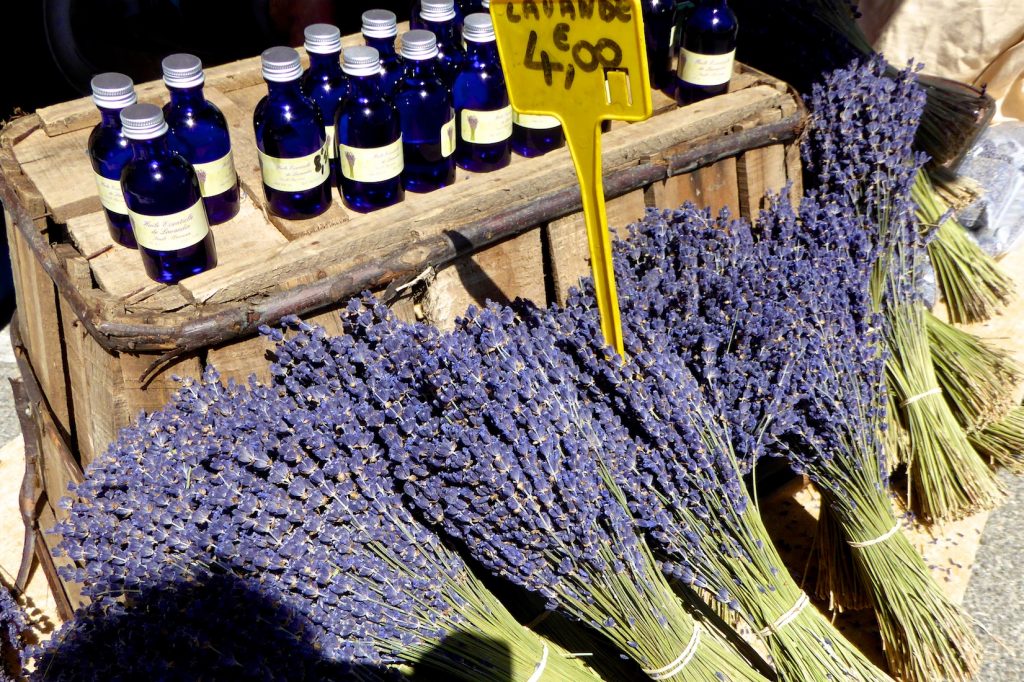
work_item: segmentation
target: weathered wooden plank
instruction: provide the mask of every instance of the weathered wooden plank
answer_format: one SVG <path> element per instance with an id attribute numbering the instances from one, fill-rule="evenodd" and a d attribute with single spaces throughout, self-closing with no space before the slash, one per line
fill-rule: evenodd
<path id="1" fill-rule="evenodd" d="M 565 303 L 569 288 L 578 285 L 580 278 L 590 276 L 589 247 L 585 223 L 582 212 L 549 223 L 543 230 L 543 235 L 549 256 L 550 275 L 553 281 L 556 300 L 560 303 Z M 625 235 L 625 227 L 644 216 L 646 210 L 644 190 L 636 190 L 625 195 L 608 200 L 606 204 L 608 225 L 621 236 Z"/>
<path id="2" fill-rule="evenodd" d="M 447 234 L 457 241 L 459 228 L 468 222 L 503 214 L 534 203 L 538 196 L 576 185 L 576 177 L 566 149 L 532 160 L 528 174 L 522 163 L 491 173 L 474 175 L 470 180 L 370 214 L 354 216 L 344 229 L 324 231 L 300 237 L 275 251 L 269 249 L 261 266 L 211 297 L 210 303 L 233 301 L 290 285 L 293 277 L 308 277 L 309 273 L 335 273 L 351 271 L 370 261 L 379 261 L 383 255 L 400 254 L 403 262 L 418 263 L 418 252 L 411 244 L 434 235 Z M 767 108 L 781 106 L 789 97 L 768 86 L 758 86 L 686 107 L 605 135 L 603 161 L 606 172 L 634 166 L 643 158 L 655 158 L 663 151 L 743 122 Z M 715 200 L 735 208 L 735 161 L 731 165 L 731 185 L 723 180 L 708 187 Z M 730 166 L 728 161 L 717 168 L 725 175 Z"/>
<path id="3" fill-rule="evenodd" d="M 725 206 L 733 216 L 738 215 L 739 205 L 739 192 L 735 158 L 729 158 L 687 174 L 674 176 L 653 186 L 654 203 L 657 208 L 677 208 L 688 200 L 700 208 L 709 208 L 716 213 Z"/>
<path id="4" fill-rule="evenodd" d="M 54 422 L 51 414 L 44 404 L 34 411 L 40 436 L 41 466 L 41 475 L 47 495 L 57 519 L 67 518 L 68 512 L 61 507 L 59 500 L 67 494 L 69 484 L 82 482 L 84 477 L 79 465 L 69 450 L 68 445 Z"/>
<path id="5" fill-rule="evenodd" d="M 121 372 L 117 356 L 104 350 L 87 331 L 65 300 L 61 298 L 62 327 L 67 353 L 71 403 L 73 413 L 78 456 L 83 469 L 100 456 L 116 435 L 118 428 L 127 421 L 125 399 L 122 389 Z M 58 254 L 76 287 L 87 292 L 92 287 L 89 263 L 68 245 L 58 248 Z"/>
<path id="6" fill-rule="evenodd" d="M 53 138 L 48 137 L 43 130 L 37 130 L 15 147 L 14 154 L 25 174 L 38 189 L 45 199 L 48 210 L 55 221 L 63 223 L 74 217 L 101 209 L 92 169 L 87 152 L 89 131 L 85 130 Z"/>
<path id="7" fill-rule="evenodd" d="M 38 126 L 38 119 L 34 115 L 17 119 L 5 125 L 0 133 L 0 170 L 9 186 L 13 189 L 17 199 L 29 215 L 40 224 L 45 224 L 46 204 L 40 192 L 23 172 L 17 160 L 13 146 L 32 133 Z"/>
<path id="8" fill-rule="evenodd" d="M 143 382 L 142 376 L 148 371 L 159 356 L 150 354 L 119 353 L 117 360 L 121 373 L 121 390 L 125 401 L 126 420 L 118 425 L 119 429 L 134 421 L 141 411 L 148 413 L 161 409 L 180 388 L 180 382 L 174 377 L 199 379 L 202 374 L 202 368 L 198 359 L 195 355 L 183 357 L 161 367 L 155 375 Z"/>
<path id="9" fill-rule="evenodd" d="M 506 304 L 517 297 L 528 299 L 544 305 L 546 297 L 540 230 L 534 229 L 473 254 L 463 257 L 438 271 L 434 280 L 428 287 L 422 305 L 426 320 L 443 329 L 452 329 L 456 318 L 464 314 L 470 305 L 481 307 L 489 301 Z"/>
<path id="10" fill-rule="evenodd" d="M 37 112 L 47 134 L 52 137 L 96 126 L 100 119 L 97 109 L 90 96 L 43 108 Z M 259 56 L 204 69 L 207 88 L 215 88 L 227 92 L 263 83 Z M 167 100 L 166 88 L 160 79 L 136 85 L 136 91 L 140 101 L 161 104 Z M 343 47 L 362 44 L 362 39 L 359 33 L 343 37 Z M 304 66 L 308 64 L 308 58 L 303 48 L 297 47 Z M 400 34 L 408 29 L 407 21 L 399 25 Z"/>
<path id="11" fill-rule="evenodd" d="M 737 162 L 737 173 L 740 214 L 756 223 L 760 211 L 764 206 L 765 194 L 781 192 L 787 181 L 787 169 L 784 145 L 778 144 L 748 151 L 741 155 Z"/>
<path id="12" fill-rule="evenodd" d="M 785 146 L 786 179 L 790 184 L 790 199 L 793 206 L 794 210 L 798 209 L 800 201 L 803 195 L 803 171 L 799 144 L 790 144 Z"/>
<path id="13" fill-rule="evenodd" d="M 65 556 L 56 558 L 52 550 L 60 544 L 62 536 L 51 531 L 58 521 L 50 504 L 42 505 L 38 520 L 40 531 L 37 535 L 36 555 L 47 577 L 47 583 L 51 586 L 58 616 L 65 621 L 72 619 L 74 610 L 83 602 L 80 584 L 62 581 L 57 574 L 57 569 L 72 566 L 73 562 Z"/>
<path id="14" fill-rule="evenodd" d="M 56 289 L 54 285 L 20 231 L 13 229 L 9 246 L 13 258 L 17 258 L 19 279 L 16 288 L 16 298 L 19 314 L 18 318 L 23 340 L 44 395 L 58 423 L 65 433 L 70 433 L 70 414 L 68 390 L 65 369 L 64 346 L 62 336 Z"/>

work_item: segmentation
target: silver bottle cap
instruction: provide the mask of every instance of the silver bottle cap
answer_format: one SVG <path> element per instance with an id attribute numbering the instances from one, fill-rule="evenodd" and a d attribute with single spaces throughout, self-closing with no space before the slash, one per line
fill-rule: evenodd
<path id="1" fill-rule="evenodd" d="M 371 38 L 389 38 L 397 36 L 397 17 L 394 12 L 387 10 L 376 9 L 367 11 L 362 14 L 362 31 L 363 36 Z"/>
<path id="2" fill-rule="evenodd" d="M 123 132 L 126 138 L 137 140 L 150 140 L 165 134 L 168 130 L 161 108 L 153 104 L 145 103 L 137 103 L 123 109 L 120 114 Z"/>
<path id="3" fill-rule="evenodd" d="M 97 107 L 108 109 L 120 109 L 133 104 L 137 101 L 137 97 L 132 79 L 124 74 L 108 72 L 95 75 L 91 81 L 92 98 Z"/>
<path id="4" fill-rule="evenodd" d="M 201 60 L 194 55 L 182 53 L 168 55 L 162 61 L 163 80 L 168 87 L 179 88 L 188 88 L 203 85 L 205 78 Z"/>
<path id="5" fill-rule="evenodd" d="M 349 75 L 356 76 L 370 76 L 382 73 L 378 49 L 366 46 L 356 46 L 348 49 L 344 52 L 342 68 L 344 72 Z"/>
<path id="6" fill-rule="evenodd" d="M 467 16 L 464 21 L 463 32 L 463 37 L 466 41 L 481 42 L 491 42 L 495 40 L 495 34 L 492 21 L 490 15 L 485 13 L 474 13 Z"/>
<path id="7" fill-rule="evenodd" d="M 302 67 L 298 52 L 290 47 L 279 46 L 266 49 L 261 55 L 262 73 L 264 80 L 275 82 L 288 82 L 300 78 L 302 74 Z"/>
<path id="8" fill-rule="evenodd" d="M 341 52 L 342 48 L 340 29 L 336 26 L 325 23 L 317 23 L 306 27 L 304 31 L 304 45 L 307 53 L 328 54 Z"/>
<path id="9" fill-rule="evenodd" d="M 490 8 L 490 0 L 482 0 L 482 6 L 485 10 Z"/>
<path id="10" fill-rule="evenodd" d="M 420 18 L 427 21 L 439 22 L 452 20 L 456 17 L 454 5 L 454 0 L 421 0 Z"/>
<path id="11" fill-rule="evenodd" d="M 437 57 L 438 51 L 436 37 L 432 32 L 425 30 L 413 30 L 403 34 L 401 44 L 401 57 L 408 59 L 418 61 L 430 60 Z"/>

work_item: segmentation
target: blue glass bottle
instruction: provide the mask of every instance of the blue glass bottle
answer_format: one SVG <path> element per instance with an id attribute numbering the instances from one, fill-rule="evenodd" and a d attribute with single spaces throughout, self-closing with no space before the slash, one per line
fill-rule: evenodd
<path id="1" fill-rule="evenodd" d="M 671 42 L 674 31 L 675 17 L 675 0 L 642 0 L 642 10 L 650 80 L 653 89 L 668 90 L 673 86 L 672 58 L 673 54 Z"/>
<path id="2" fill-rule="evenodd" d="M 163 78 L 170 94 L 170 102 L 164 106 L 163 112 L 178 150 L 193 166 L 199 178 L 203 201 L 210 224 L 216 226 L 236 216 L 240 207 L 239 184 L 233 161 L 227 121 L 219 109 L 204 98 L 203 91 L 204 77 L 201 60 L 190 54 L 174 54 L 165 58 L 162 63 Z"/>
<path id="3" fill-rule="evenodd" d="M 423 0 L 419 24 L 416 28 L 432 32 L 436 36 L 438 55 L 438 72 L 446 86 L 451 90 L 455 77 L 466 58 L 465 52 L 462 46 L 462 36 L 456 22 L 454 0 Z"/>
<path id="4" fill-rule="evenodd" d="M 342 50 L 340 29 L 330 24 L 318 23 L 306 27 L 304 34 L 306 51 L 309 55 L 310 65 L 303 75 L 301 84 L 303 93 L 316 104 L 325 126 L 331 172 L 331 185 L 337 185 L 340 171 L 336 155 L 334 122 L 339 105 L 348 92 L 348 81 L 341 67 L 340 58 Z"/>
<path id="5" fill-rule="evenodd" d="M 395 89 L 402 74 L 402 64 L 395 47 L 395 39 L 397 35 L 397 16 L 389 10 L 376 9 L 367 11 L 362 14 L 362 34 L 366 45 L 378 51 L 382 70 L 384 94 L 390 97 L 394 95 Z"/>
<path id="6" fill-rule="evenodd" d="M 680 45 L 678 71 L 675 81 L 675 99 L 680 106 L 692 103 L 727 92 L 732 73 L 737 41 L 738 23 L 735 15 L 728 6 L 726 0 L 698 0 L 697 6 L 691 12 L 684 26 Z"/>
<path id="7" fill-rule="evenodd" d="M 513 151 L 522 156 L 530 158 L 540 156 L 564 146 L 565 142 L 564 132 L 558 120 L 550 116 L 528 115 L 513 111 L 513 129 L 511 143 Z"/>
<path id="8" fill-rule="evenodd" d="M 458 73 L 453 90 L 457 130 L 456 164 L 461 168 L 477 172 L 488 172 L 507 166 L 511 158 L 512 112 L 495 41 L 493 25 L 489 14 L 475 13 L 466 17 L 463 33 L 467 46 L 467 60 Z"/>
<path id="9" fill-rule="evenodd" d="M 343 67 L 350 80 L 350 93 L 339 108 L 336 123 L 336 131 L 341 172 L 339 188 L 346 206 L 360 212 L 368 212 L 398 203 L 405 198 L 401 175 L 404 167 L 401 128 L 398 112 L 392 100 L 385 93 L 378 52 L 372 47 L 357 46 L 345 50 Z"/>
<path id="10" fill-rule="evenodd" d="M 103 208 L 111 237 L 116 243 L 129 248 L 135 248 L 136 244 L 120 184 L 121 171 L 132 156 L 128 140 L 124 137 L 120 120 L 120 112 L 137 101 L 133 83 L 129 77 L 118 73 L 103 73 L 94 77 L 91 82 L 93 100 L 101 113 L 101 122 L 91 132 L 88 143 L 88 151 L 93 169 L 101 204 Z"/>
<path id="11" fill-rule="evenodd" d="M 457 24 L 461 26 L 464 25 L 465 18 L 474 13 L 489 13 L 489 0 L 457 0 L 456 4 Z"/>
<path id="12" fill-rule="evenodd" d="M 404 34 L 402 38 L 402 55 L 405 65 L 403 77 L 399 84 L 395 102 L 400 114 L 405 166 L 402 176 L 404 189 L 415 192 L 429 192 L 451 184 L 455 181 L 455 116 L 450 92 L 438 74 L 436 37 L 430 31 L 414 30 Z"/>
<path id="13" fill-rule="evenodd" d="M 329 208 L 332 202 L 329 163 L 325 127 L 316 105 L 301 92 L 300 83 L 302 69 L 298 53 L 290 47 L 274 47 L 262 52 L 262 73 L 268 85 L 268 95 L 259 101 L 254 112 L 254 127 L 268 209 L 274 214 L 288 219 L 307 219 L 321 214 Z"/>
<path id="14" fill-rule="evenodd" d="M 132 157 L 122 171 L 121 184 L 138 247 L 147 275 L 155 281 L 169 284 L 213 268 L 217 263 L 216 248 L 203 203 L 198 176 L 190 163 L 181 155 L 172 150 L 169 141 L 169 130 L 160 107 L 150 104 L 135 104 L 122 110 L 120 116 L 125 137 L 129 140 Z"/>

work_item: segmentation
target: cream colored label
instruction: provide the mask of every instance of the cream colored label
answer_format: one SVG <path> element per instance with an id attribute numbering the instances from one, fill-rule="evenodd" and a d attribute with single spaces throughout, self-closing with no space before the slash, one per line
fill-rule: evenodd
<path id="1" fill-rule="evenodd" d="M 154 216 L 143 215 L 130 210 L 128 213 L 136 240 L 139 245 L 151 250 L 170 251 L 190 247 L 204 239 L 209 231 L 209 225 L 202 201 L 197 201 L 191 208 L 170 215 Z"/>
<path id="2" fill-rule="evenodd" d="M 329 178 L 328 148 L 326 143 L 319 151 L 306 156 L 293 158 L 281 158 L 270 156 L 258 149 L 263 180 L 266 185 L 277 190 L 289 192 L 303 191 L 319 187 Z"/>
<path id="3" fill-rule="evenodd" d="M 726 54 L 716 55 L 704 55 L 681 49 L 680 54 L 680 78 L 687 83 L 704 86 L 712 86 L 728 83 L 732 76 L 735 50 Z"/>
<path id="4" fill-rule="evenodd" d="M 335 126 L 331 125 L 325 126 L 325 130 L 327 139 L 326 143 L 328 148 L 328 158 L 332 160 L 336 158 L 335 135 Z"/>
<path id="5" fill-rule="evenodd" d="M 344 177 L 358 182 L 378 182 L 390 180 L 400 175 L 404 168 L 402 140 L 401 135 L 395 142 L 382 147 L 372 148 L 360 148 L 339 144 L 338 148 L 341 164 L 341 170 Z"/>
<path id="6" fill-rule="evenodd" d="M 237 177 L 230 149 L 226 155 L 212 162 L 193 164 L 199 180 L 202 197 L 212 197 L 223 193 L 231 189 L 236 185 Z"/>
<path id="7" fill-rule="evenodd" d="M 560 125 L 559 120 L 553 116 L 522 114 L 518 112 L 514 112 L 513 117 L 513 122 L 518 125 L 525 128 L 540 130 L 556 128 Z"/>
<path id="8" fill-rule="evenodd" d="M 502 109 L 491 111 L 484 111 L 465 109 L 461 110 L 461 137 L 465 142 L 480 144 L 489 144 L 502 142 L 510 138 L 512 133 L 513 111 L 511 105 Z"/>
<path id="9" fill-rule="evenodd" d="M 123 192 L 119 181 L 106 178 L 97 173 L 94 173 L 101 205 L 112 212 L 124 215 L 128 215 L 128 209 L 124 199 Z"/>
<path id="10" fill-rule="evenodd" d="M 454 153 L 456 146 L 456 125 L 454 117 L 441 127 L 441 145 L 442 155 L 445 159 Z"/>

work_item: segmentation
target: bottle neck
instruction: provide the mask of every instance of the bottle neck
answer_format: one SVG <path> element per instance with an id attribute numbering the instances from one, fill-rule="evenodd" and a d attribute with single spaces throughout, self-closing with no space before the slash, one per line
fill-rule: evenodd
<path id="1" fill-rule="evenodd" d="M 156 160 L 167 156 L 171 153 L 168 142 L 168 135 L 164 134 L 155 138 L 147 140 L 141 140 L 129 139 L 129 143 L 135 160 L 147 161 Z"/>
<path id="2" fill-rule="evenodd" d="M 377 74 L 366 76 L 354 76 L 347 74 L 349 78 L 350 88 L 349 92 L 352 97 L 359 99 L 375 99 L 382 97 L 383 83 L 382 76 Z"/>
<path id="3" fill-rule="evenodd" d="M 480 61 L 489 61 L 498 62 L 498 53 L 495 41 L 479 42 L 468 40 L 466 42 L 466 53 L 472 59 Z"/>
<path id="4" fill-rule="evenodd" d="M 97 107 L 101 115 L 101 126 L 106 127 L 120 128 L 121 126 L 120 115 L 121 109 L 107 109 L 109 108 Z"/>
<path id="5" fill-rule="evenodd" d="M 454 40 L 455 24 L 455 20 L 441 21 L 434 21 L 426 20 L 421 18 L 426 29 L 435 34 L 438 44 L 449 43 Z"/>
<path id="6" fill-rule="evenodd" d="M 417 80 L 425 80 L 438 78 L 436 66 L 437 64 L 436 58 L 421 60 L 415 60 L 406 58 L 405 61 L 406 66 L 405 75 L 410 78 Z"/>
<path id="7" fill-rule="evenodd" d="M 340 52 L 332 52 L 330 53 L 309 53 L 310 67 L 310 71 L 323 71 L 332 70 L 335 68 L 340 69 Z"/>
<path id="8" fill-rule="evenodd" d="M 385 38 L 373 38 L 364 36 L 365 44 L 370 47 L 377 49 L 382 59 L 396 55 L 395 46 L 395 37 Z"/>
<path id="9" fill-rule="evenodd" d="M 270 99 L 276 99 L 296 97 L 302 97 L 299 78 L 291 81 L 283 82 L 267 81 L 268 85 L 268 95 Z"/>
<path id="10" fill-rule="evenodd" d="M 191 106 L 195 106 L 205 102 L 203 91 L 203 84 L 191 87 L 183 88 L 172 87 L 168 88 L 170 95 L 170 100 L 172 107 Z"/>

